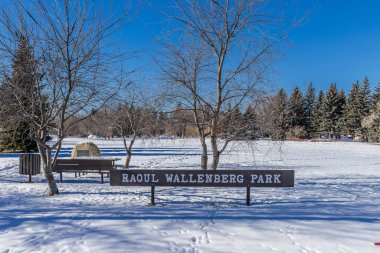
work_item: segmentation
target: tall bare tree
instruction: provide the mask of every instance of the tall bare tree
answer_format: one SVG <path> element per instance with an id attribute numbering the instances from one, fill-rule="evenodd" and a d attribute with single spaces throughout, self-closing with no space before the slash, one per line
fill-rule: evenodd
<path id="1" fill-rule="evenodd" d="M 194 43 L 185 42 L 181 45 L 187 45 L 181 48 L 168 44 L 166 46 L 166 60 L 162 67 L 166 80 L 169 85 L 164 93 L 171 103 L 177 103 L 177 107 L 175 113 L 179 106 L 182 112 L 190 111 L 193 115 L 193 124 L 197 129 L 202 149 L 201 162 L 201 169 L 206 171 L 208 163 L 208 151 L 206 137 L 210 135 L 210 121 L 211 117 L 210 112 L 210 103 L 203 98 L 204 82 L 208 78 L 203 74 L 209 66 L 207 52 L 202 44 L 199 47 Z"/>
<path id="2" fill-rule="evenodd" d="M 212 171 L 217 169 L 221 155 L 225 150 L 230 142 L 240 135 L 242 131 L 231 132 L 227 135 L 220 129 L 228 116 L 227 110 L 234 112 L 236 108 L 246 106 L 256 96 L 265 89 L 264 82 L 267 70 L 272 62 L 272 58 L 277 42 L 286 36 L 283 28 L 274 32 L 278 26 L 284 26 L 284 19 L 279 15 L 275 15 L 267 5 L 267 1 L 235 0 L 231 1 L 227 0 L 223 1 L 219 0 L 202 1 L 194 0 L 181 1 L 177 0 L 174 10 L 168 14 L 178 25 L 172 32 L 175 50 L 168 50 L 170 55 L 177 58 L 174 64 L 170 63 L 172 69 L 176 69 L 185 79 L 192 76 L 190 83 L 194 84 L 194 80 L 203 75 L 208 76 L 201 81 L 197 80 L 198 86 L 203 81 L 203 87 L 199 92 L 195 92 L 193 87 L 179 78 L 177 80 L 177 75 L 171 76 L 172 81 L 180 84 L 196 97 L 197 107 L 193 106 L 192 109 L 202 111 L 202 116 L 207 113 L 208 127 L 199 135 L 209 136 L 213 155 L 211 166 Z M 202 74 L 194 70 L 196 59 L 199 58 L 208 62 Z M 181 52 L 188 50 L 188 45 L 201 45 L 194 51 L 198 51 L 189 56 Z M 206 168 L 203 163 L 207 161 L 203 150 L 202 160 L 202 169 Z M 201 137 L 202 146 L 206 145 L 202 138 Z"/>
<path id="3" fill-rule="evenodd" d="M 113 125 L 123 139 L 123 143 L 127 154 L 125 165 L 125 168 L 128 169 L 132 158 L 132 150 L 137 138 L 145 135 L 149 135 L 151 128 L 157 120 L 157 110 L 155 101 L 149 95 L 148 91 L 140 86 L 141 87 L 134 87 L 127 90 L 123 97 L 124 102 L 120 104 L 114 113 L 114 120 Z"/>
<path id="4" fill-rule="evenodd" d="M 10 15 L 4 10 L 1 23 L 3 30 L 7 31 L 7 37 L 3 34 L 0 43 L 4 51 L 11 52 L 12 38 L 22 35 L 27 36 L 34 42 L 35 55 L 38 61 L 39 73 L 37 91 L 29 98 L 36 108 L 41 108 L 38 112 L 34 110 L 30 112 L 20 100 L 18 114 L 31 122 L 33 135 L 42 158 L 44 172 L 49 186 L 49 195 L 59 194 L 58 188 L 52 172 L 52 167 L 61 147 L 62 141 L 71 125 L 88 117 L 100 108 L 116 94 L 119 88 L 119 84 L 113 81 L 114 63 L 122 60 L 121 54 L 111 55 L 111 49 L 107 46 L 108 38 L 123 27 L 126 13 L 116 17 L 102 14 L 100 8 L 97 8 L 95 1 L 86 0 L 62 1 L 34 0 L 27 7 L 20 1 L 16 1 L 19 15 L 14 16 Z M 56 138 L 51 142 L 47 142 L 48 134 L 55 134 Z M 57 150 L 53 158 L 52 155 L 53 149 Z M 15 17 L 28 17 L 16 20 Z"/>

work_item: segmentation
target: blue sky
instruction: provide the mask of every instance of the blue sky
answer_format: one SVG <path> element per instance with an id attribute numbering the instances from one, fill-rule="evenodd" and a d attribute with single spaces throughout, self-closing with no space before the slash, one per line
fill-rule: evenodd
<path id="1" fill-rule="evenodd" d="M 311 80 L 318 89 L 327 89 L 332 82 L 336 82 L 339 88 L 349 90 L 351 84 L 357 80 L 362 80 L 366 75 L 370 80 L 373 89 L 380 80 L 380 1 L 374 0 L 363 0 L 359 1 L 349 0 L 297 0 L 292 8 L 301 14 L 309 13 L 305 22 L 291 31 L 283 51 L 283 56 L 276 64 L 270 79 L 278 86 L 290 90 L 297 84 L 304 90 Z M 125 39 L 128 49 L 134 51 L 139 51 L 139 57 L 130 63 L 147 68 L 143 74 L 153 77 L 157 76 L 152 59 L 156 54 L 159 47 L 156 39 L 165 34 L 167 20 L 160 10 L 168 6 L 169 1 L 151 1 L 140 2 L 138 10 L 129 26 L 125 31 Z"/>
<path id="2" fill-rule="evenodd" d="M 274 67 L 274 71 L 270 75 L 273 84 L 291 91 L 296 83 L 303 91 L 312 80 L 317 89 L 327 89 L 332 82 L 336 82 L 338 87 L 347 91 L 354 82 L 368 76 L 373 89 L 380 81 L 380 1 L 375 0 L 274 0 L 271 2 L 295 2 L 286 11 L 293 15 L 297 13 L 301 16 L 308 16 L 302 25 L 293 29 L 290 33 L 288 39 L 282 48 L 282 56 Z M 161 12 L 171 4 L 172 0 L 132 0 L 131 23 L 116 36 L 113 42 L 120 48 L 125 48 L 130 52 L 135 52 L 135 57 L 129 60 L 128 65 L 131 69 L 138 68 L 142 70 L 136 74 L 150 84 L 157 84 L 160 74 L 154 60 L 160 48 L 159 39 L 167 33 L 168 18 Z M 120 5 L 126 2 L 123 0 L 111 0 L 98 2 L 102 7 L 104 12 L 116 14 L 121 11 Z M 10 3 L 6 0 L 1 0 L 1 5 L 6 6 Z"/>
<path id="3" fill-rule="evenodd" d="M 317 7 L 312 12 L 309 19 L 304 25 L 293 30 L 289 37 L 289 42 L 290 46 L 285 51 L 286 59 L 279 63 L 277 68 L 278 74 L 277 79 L 281 85 L 287 88 L 292 87 L 297 84 L 304 88 L 311 81 L 319 88 L 326 89 L 331 82 L 336 82 L 338 87 L 348 90 L 353 82 L 358 79 L 361 80 L 367 75 L 374 88 L 380 80 L 380 1 L 372 0 L 353 1 L 353 0 L 344 1 L 332 0 L 315 1 Z"/>

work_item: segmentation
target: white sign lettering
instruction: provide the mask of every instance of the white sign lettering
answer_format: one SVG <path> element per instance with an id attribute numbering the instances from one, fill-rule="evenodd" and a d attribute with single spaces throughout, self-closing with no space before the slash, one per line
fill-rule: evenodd
<path id="1" fill-rule="evenodd" d="M 133 174 L 129 176 L 128 174 L 122 174 L 122 182 L 127 182 L 125 183 L 132 182 L 140 182 L 151 183 L 155 183 L 159 182 L 155 174 L 139 174 L 135 175 Z"/>
<path id="2" fill-rule="evenodd" d="M 199 184 L 203 185 L 210 184 L 243 184 L 244 182 L 254 184 L 282 184 L 281 178 L 281 174 L 266 174 L 262 173 L 258 174 L 248 174 L 246 179 L 243 174 L 230 174 L 202 173 L 191 173 L 187 174 L 179 173 L 166 173 L 160 177 L 153 173 L 132 173 L 134 174 L 122 173 L 122 183 L 145 183 L 149 184 L 158 183 L 163 183 L 192 184 Z"/>
<path id="3" fill-rule="evenodd" d="M 280 174 L 276 174 L 272 175 L 273 174 L 269 174 L 261 175 L 263 174 L 257 175 L 258 174 L 255 174 L 251 175 L 251 183 L 264 184 L 281 184 L 280 176 L 281 176 Z M 264 179 L 265 177 L 265 181 Z"/>

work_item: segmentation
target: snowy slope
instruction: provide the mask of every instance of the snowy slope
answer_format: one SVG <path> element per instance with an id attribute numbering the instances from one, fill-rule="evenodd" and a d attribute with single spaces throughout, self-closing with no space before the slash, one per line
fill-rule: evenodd
<path id="1" fill-rule="evenodd" d="M 156 188 L 156 206 L 148 206 L 150 189 L 145 187 L 110 187 L 108 183 L 101 184 L 98 176 L 92 175 L 75 179 L 72 174 L 64 174 L 64 183 L 58 183 L 61 194 L 53 197 L 45 197 L 46 185 L 42 175 L 34 177 L 35 183 L 28 184 L 25 176 L 18 175 L 18 159 L 10 156 L 0 156 L 0 252 L 195 252 L 359 252 L 380 252 L 380 247 L 372 244 L 380 239 L 380 146 L 361 143 L 332 143 L 292 142 L 278 143 L 259 141 L 249 145 L 242 143 L 233 143 L 238 150 L 224 154 L 221 161 L 221 169 L 281 168 L 294 169 L 296 173 L 296 186 L 291 189 L 251 189 L 252 206 L 245 207 L 245 188 Z M 197 139 L 151 139 L 138 142 L 131 165 L 135 168 L 184 169 L 198 169 L 200 151 Z M 121 141 L 91 140 L 100 146 L 103 155 L 123 158 L 124 154 Z M 83 139 L 67 139 L 64 144 L 63 156 L 68 155 L 71 147 Z"/>

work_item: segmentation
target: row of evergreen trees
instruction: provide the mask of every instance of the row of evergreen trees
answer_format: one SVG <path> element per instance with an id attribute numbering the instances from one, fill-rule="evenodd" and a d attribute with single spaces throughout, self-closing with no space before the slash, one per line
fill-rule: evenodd
<path id="1" fill-rule="evenodd" d="M 317 94 L 312 82 L 308 87 L 305 93 L 302 93 L 296 85 L 289 97 L 287 95 L 284 89 L 280 90 L 277 95 L 272 98 L 267 110 L 262 111 L 266 114 L 270 111 L 269 124 L 273 124 L 276 128 L 278 138 L 282 139 L 290 136 L 295 137 L 305 137 L 309 138 L 316 137 L 322 137 L 340 139 L 342 135 L 350 137 L 354 139 L 365 141 L 369 139 L 377 141 L 375 137 L 378 134 L 372 130 L 373 126 L 364 123 L 366 118 L 371 116 L 376 111 L 376 107 L 380 99 L 380 86 L 378 86 L 373 94 L 371 93 L 368 79 L 366 77 L 362 83 L 356 80 L 347 96 L 343 90 L 338 91 L 336 84 L 334 82 L 325 93 L 322 89 Z M 270 131 L 267 135 L 273 135 Z"/>
<path id="2" fill-rule="evenodd" d="M 361 141 L 380 141 L 380 84 L 372 94 L 367 77 L 362 82 L 356 81 L 352 86 L 347 96 L 343 90 L 338 90 L 336 84 L 332 84 L 326 92 L 320 90 L 317 94 L 312 82 L 303 94 L 296 85 L 289 97 L 282 88 L 275 96 L 262 100 L 257 105 L 248 107 L 245 113 L 241 113 L 239 108 L 229 108 L 220 116 L 225 118 L 220 128 L 223 138 L 254 139 L 258 137 L 269 137 L 273 139 L 300 138 L 316 138 L 321 137 L 339 139 L 343 136 L 348 136 Z M 21 38 L 12 63 L 12 70 L 10 75 L 0 83 L 0 151 L 9 150 L 31 151 L 37 149 L 36 144 L 31 137 L 31 128 L 30 123 L 24 120 L 17 111 L 17 103 L 29 103 L 32 111 L 34 106 L 39 106 L 30 102 L 30 98 L 35 91 L 38 73 L 36 63 L 33 56 L 33 50 L 26 38 Z M 150 134 L 165 134 L 184 136 L 193 136 L 196 131 L 192 131 L 192 117 L 179 108 L 176 112 L 170 115 L 160 112 L 164 117 L 160 117 L 159 124 L 162 128 L 158 133 L 154 132 Z M 100 124 L 89 124 L 98 129 Z M 109 122 L 105 125 L 109 130 Z M 77 134 L 90 134 L 86 132 Z"/>

